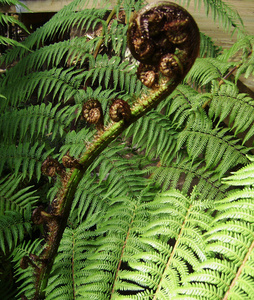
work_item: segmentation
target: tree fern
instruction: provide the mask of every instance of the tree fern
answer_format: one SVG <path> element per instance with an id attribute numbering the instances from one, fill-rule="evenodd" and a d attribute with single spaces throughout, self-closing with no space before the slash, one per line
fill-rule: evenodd
<path id="1" fill-rule="evenodd" d="M 201 116 L 197 123 L 197 121 L 188 125 L 185 130 L 180 133 L 178 137 L 178 144 L 177 149 L 179 149 L 185 145 L 188 154 L 192 160 L 195 160 L 201 153 L 205 153 L 204 159 L 205 159 L 207 168 L 212 168 L 221 174 L 225 174 L 228 169 L 226 168 L 231 168 L 238 164 L 246 164 L 248 161 L 246 157 L 246 153 L 250 150 L 249 149 L 237 144 L 238 140 L 230 137 L 229 135 L 225 136 L 228 131 L 227 129 L 212 129 L 210 121 L 204 121 Z"/>
<path id="2" fill-rule="evenodd" d="M 251 96 L 240 92 L 237 87 L 239 77 L 252 75 L 253 38 L 246 34 L 238 13 L 223 1 L 194 1 L 196 8 L 203 3 L 208 16 L 221 23 L 221 27 L 231 33 L 238 32 L 237 42 L 228 50 L 220 48 L 207 36 L 201 32 L 200 56 L 181 84 L 180 73 L 184 75 L 195 43 L 188 44 L 181 33 L 185 26 L 186 18 L 176 29 L 173 21 L 165 26 L 160 23 L 161 6 L 148 14 L 150 19 L 139 29 L 149 31 L 149 27 L 159 25 L 165 31 L 174 26 L 173 41 L 185 41 L 170 46 L 159 36 L 154 43 L 162 43 L 158 53 L 165 51 L 163 43 L 174 48 L 175 69 L 170 80 L 162 74 L 163 64 L 158 68 L 154 60 L 151 71 L 155 74 L 154 84 L 145 86 L 147 75 L 132 54 L 129 37 L 135 10 L 144 14 L 155 5 L 144 8 L 144 1 L 120 0 L 113 6 L 108 1 L 93 1 L 94 7 L 86 0 L 74 0 L 51 18 L 48 22 L 26 38 L 20 47 L 13 47 L 0 56 L 0 62 L 6 64 L 7 70 L 0 78 L 0 134 L 1 138 L 0 181 L 0 259 L 5 269 L 1 270 L 0 291 L 11 299 L 176 299 L 246 299 L 251 297 L 253 289 L 253 266 L 252 259 L 253 231 L 252 224 L 253 218 L 252 163 L 253 114 Z M 84 110 L 90 102 L 95 100 L 103 116 L 100 125 L 90 122 Z M 50 161 L 59 174 L 47 173 L 41 168 Z M 7 287 L 7 278 L 13 278 L 11 289 Z M 124 117 L 118 123 L 111 114 Z M 236 191 L 231 185 L 246 186 Z M 190 1 L 179 1 L 187 7 Z M 241 55 L 233 60 L 239 49 Z M 229 77 L 235 70 L 236 78 Z M 155 54 L 149 58 L 157 60 Z"/>

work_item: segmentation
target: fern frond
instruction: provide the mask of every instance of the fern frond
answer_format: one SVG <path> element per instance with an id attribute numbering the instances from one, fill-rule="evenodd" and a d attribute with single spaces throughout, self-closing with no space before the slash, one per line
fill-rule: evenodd
<path id="1" fill-rule="evenodd" d="M 127 34 L 128 26 L 127 26 L 123 24 L 118 24 L 120 23 L 116 20 L 113 20 L 107 34 L 105 34 L 105 40 L 104 42 L 106 46 L 111 45 L 115 55 L 119 53 L 122 56 L 124 56 L 126 51 L 127 45 Z"/>
<path id="2" fill-rule="evenodd" d="M 253 159 L 249 156 L 248 155 L 248 159 L 250 159 L 252 163 L 251 163 L 235 172 L 231 172 L 232 175 L 225 178 L 223 178 L 223 182 L 230 185 L 239 186 L 250 186 L 254 185 L 254 168 Z"/>
<path id="3" fill-rule="evenodd" d="M 12 46 L 21 47 L 27 50 L 26 45 L 25 47 L 22 43 L 18 42 L 17 41 L 7 37 L 1 36 L 0 37 L 0 44 L 7 46 L 9 45 Z"/>
<path id="4" fill-rule="evenodd" d="M 224 128 L 211 128 L 212 124 L 209 120 L 204 118 L 204 121 L 200 118 L 193 123 L 189 123 L 185 129 L 178 136 L 178 143 L 177 148 L 178 150 L 185 146 L 188 154 L 193 161 L 197 158 L 204 152 L 204 159 L 206 163 L 206 167 L 210 169 L 214 169 L 222 175 L 226 173 L 226 171 L 238 164 L 247 164 L 248 160 L 246 154 L 251 149 L 237 144 L 239 141 L 228 134 L 229 130 Z"/>
<path id="5" fill-rule="evenodd" d="M 217 46 L 213 41 L 212 38 L 201 32 L 200 33 L 200 57 L 209 57 L 214 58 L 218 56 L 221 52 L 222 51 L 222 47 Z"/>
<path id="6" fill-rule="evenodd" d="M 76 222 L 79 222 L 85 218 L 89 220 L 91 216 L 99 212 L 102 213 L 104 205 L 108 198 L 107 196 L 108 192 L 108 185 L 103 182 L 98 185 L 98 178 L 96 175 L 92 176 L 88 172 L 82 179 L 78 187 L 73 201 L 71 210 L 70 214 L 70 218 Z"/>
<path id="7" fill-rule="evenodd" d="M 253 231 L 254 211 L 254 189 L 246 187 L 241 190 L 232 190 L 227 197 L 215 202 L 217 214 L 211 225 L 211 229 L 206 234 L 207 250 L 211 259 L 201 264 L 199 270 L 192 275 L 188 276 L 184 282 L 184 286 L 178 290 L 183 295 L 188 295 L 195 299 L 200 299 L 200 296 L 206 297 L 209 294 L 210 299 L 220 299 L 224 297 L 235 299 L 251 299 L 254 291 L 253 275 L 254 243 Z M 238 185 L 239 179 L 231 179 L 232 184 L 235 180 Z M 247 184 L 244 178 L 243 185 Z M 239 172 L 241 176 L 242 170 Z"/>
<path id="8" fill-rule="evenodd" d="M 60 158 L 61 158 L 68 152 L 71 157 L 78 158 L 85 150 L 87 146 L 90 139 L 92 139 L 93 135 L 96 132 L 90 130 L 86 127 L 85 127 L 78 132 L 75 132 L 74 130 L 67 133 L 64 144 L 60 149 Z"/>
<path id="9" fill-rule="evenodd" d="M 15 24 L 21 28 L 28 33 L 29 33 L 29 32 L 23 23 L 18 20 L 18 19 L 13 16 L 1 13 L 0 14 L 0 24 L 4 26 L 5 25 L 11 24 Z"/>
<path id="10" fill-rule="evenodd" d="M 20 189 L 17 193 L 17 188 L 22 178 L 21 176 L 17 177 L 13 175 L 4 178 L 0 180 L 0 215 L 3 215 L 5 211 L 15 211 L 19 212 L 23 216 L 29 214 L 31 211 L 31 206 L 32 208 L 39 198 L 35 194 L 36 191 L 32 190 L 33 186 L 24 187 L 26 188 Z"/>
<path id="11" fill-rule="evenodd" d="M 228 3 L 222 0 L 195 0 L 195 8 L 198 3 L 198 7 L 200 7 L 201 3 L 204 2 L 203 3 L 207 16 L 211 13 L 214 22 L 218 21 L 226 32 L 232 32 L 232 36 L 236 31 L 238 35 L 240 37 L 245 36 L 246 32 L 246 31 L 244 27 L 243 22 L 241 18 L 236 9 L 235 9 Z"/>
<path id="12" fill-rule="evenodd" d="M 154 200 L 143 204 L 142 208 L 149 217 L 150 221 L 147 225 L 145 224 L 140 229 L 142 235 L 141 240 L 146 246 L 151 247 L 150 251 L 136 253 L 129 259 L 129 263 L 131 270 L 124 270 L 120 272 L 117 286 L 120 294 L 122 290 L 135 295 L 134 299 L 142 299 L 148 293 L 159 299 L 170 299 L 174 294 L 174 290 L 179 284 L 182 278 L 188 273 L 190 268 L 195 270 L 199 266 L 199 261 L 203 261 L 206 258 L 204 241 L 201 232 L 209 229 L 209 223 L 211 218 L 208 214 L 204 214 L 204 211 L 207 207 L 207 203 L 202 203 L 195 199 L 194 193 L 191 198 L 187 198 L 178 191 L 168 191 L 168 192 L 157 195 Z M 134 286 L 128 286 L 129 282 Z"/>
<path id="13" fill-rule="evenodd" d="M 200 194 L 200 199 L 220 199 L 225 196 L 226 191 L 228 186 L 221 183 L 221 176 L 217 173 L 213 171 L 208 171 L 204 165 L 203 161 L 192 163 L 187 159 L 179 159 L 169 165 L 165 165 L 153 167 L 149 167 L 148 169 L 151 179 L 157 184 L 161 186 L 163 191 L 174 188 L 181 189 L 183 193 L 187 194 L 194 183 L 196 186 L 196 192 Z"/>
<path id="14" fill-rule="evenodd" d="M 34 293 L 34 283 L 35 279 L 33 275 L 33 270 L 31 266 L 30 266 L 26 269 L 21 269 L 20 266 L 20 260 L 25 256 L 29 256 L 29 254 L 33 254 L 38 256 L 41 253 L 42 249 L 41 244 L 42 240 L 38 239 L 36 239 L 33 241 L 24 242 L 17 247 L 15 249 L 11 256 L 12 258 L 12 262 L 16 265 L 14 266 L 15 272 L 15 278 L 18 285 L 18 291 L 17 296 L 25 295 L 26 297 L 31 298 L 33 297 Z"/>
<path id="15" fill-rule="evenodd" d="M 39 142 L 37 142 L 33 145 L 27 142 L 26 143 L 20 144 L 16 147 L 15 144 L 8 145 L 4 144 L 0 144 L 1 154 L 0 173 L 2 173 L 4 167 L 6 164 L 7 169 L 13 170 L 16 177 L 22 169 L 22 176 L 24 179 L 27 175 L 30 180 L 34 174 L 39 181 L 41 174 L 41 168 L 42 162 L 55 150 L 53 149 L 45 150 L 45 144 L 39 145 Z"/>
<path id="16" fill-rule="evenodd" d="M 248 35 L 240 39 L 233 44 L 229 49 L 224 49 L 223 52 L 218 58 L 219 59 L 225 62 L 226 62 L 233 58 L 237 55 L 239 57 L 243 60 L 245 59 L 245 61 L 248 57 L 249 52 L 252 51 L 253 48 L 254 36 L 250 35 Z"/>
<path id="17" fill-rule="evenodd" d="M 19 212 L 15 211 L 5 211 L 5 213 L 4 214 L 0 216 L 0 244 L 1 250 L 5 254 L 12 251 L 14 247 L 16 247 L 18 243 L 22 242 L 25 236 L 25 234 L 31 233 L 31 225 L 28 219 L 24 220 L 22 216 Z"/>
<path id="18" fill-rule="evenodd" d="M 224 50 L 222 54 L 217 58 L 223 61 L 235 60 L 234 64 L 238 67 L 237 68 L 235 76 L 235 82 L 238 82 L 237 81 L 242 74 L 246 78 L 250 77 L 249 76 L 254 74 L 253 72 L 254 68 L 254 36 L 252 35 L 248 35 L 243 38 L 237 41 L 230 49 L 226 50 Z"/>
<path id="19" fill-rule="evenodd" d="M 78 6 L 82 7 L 87 5 L 88 1 L 86 0 L 73 1 L 73 2 L 66 6 L 56 14 L 46 23 L 42 27 L 38 28 L 35 32 L 31 33 L 22 44 L 29 49 L 38 48 L 45 43 L 46 40 L 49 41 L 54 39 L 56 35 L 61 35 L 68 31 L 75 23 L 77 27 L 86 26 L 88 30 L 89 25 L 90 26 L 96 25 L 96 23 L 101 22 L 101 24 L 105 24 L 103 18 L 107 11 L 107 6 L 102 9 L 86 9 L 76 12 Z M 9 51 L 2 57 L 0 61 L 4 61 L 9 64 L 14 60 L 16 60 L 25 56 L 28 50 L 14 48 Z"/>
<path id="20" fill-rule="evenodd" d="M 223 78 L 223 77 L 230 67 L 232 67 L 234 64 L 230 62 L 223 62 L 216 58 L 211 58 L 206 57 L 208 58 L 197 58 L 193 66 L 185 78 L 185 81 L 190 81 L 194 83 L 198 86 L 202 87 L 210 83 L 214 80 L 219 80 Z"/>
<path id="21" fill-rule="evenodd" d="M 235 135 L 242 132 L 247 131 L 244 137 L 242 142 L 243 144 L 248 140 L 254 135 L 253 119 L 254 107 L 254 100 L 249 96 L 247 94 L 239 93 L 238 88 L 234 84 L 229 82 L 225 82 L 225 84 L 221 85 L 220 88 L 215 88 L 211 94 L 211 100 L 209 108 L 209 116 L 214 119 L 218 119 L 218 124 L 223 121 L 227 117 L 229 117 L 229 125 L 234 131 Z"/>
<path id="22" fill-rule="evenodd" d="M 164 114 L 173 119 L 173 123 L 177 128 L 181 128 L 182 126 L 186 126 L 186 123 L 191 121 L 192 119 L 199 118 L 200 111 L 202 114 L 202 110 L 201 108 L 204 103 L 210 99 L 210 94 L 199 94 L 196 90 L 191 87 L 183 84 L 178 86 L 172 94 L 164 101 L 166 113 Z"/>
<path id="23" fill-rule="evenodd" d="M 125 148 L 125 144 L 119 145 L 113 143 L 112 145 L 107 147 L 102 153 L 94 162 L 89 169 L 89 171 L 94 170 L 98 165 L 99 167 L 98 178 L 100 183 L 105 180 L 108 187 L 108 197 L 116 197 L 122 195 L 127 195 L 127 194 L 131 197 L 135 197 L 142 190 L 146 187 L 148 183 L 147 179 L 144 178 L 145 170 L 141 170 L 139 167 L 139 162 L 140 158 L 137 154 L 137 157 L 131 153 Z"/>
<path id="24" fill-rule="evenodd" d="M 17 138 L 23 142 L 28 134 L 30 142 L 34 137 L 37 138 L 41 136 L 50 136 L 52 141 L 58 136 L 63 137 L 64 131 L 70 124 L 73 119 L 77 118 L 79 114 L 77 111 L 79 107 L 78 105 L 71 106 L 60 109 L 60 104 L 58 104 L 53 107 L 52 102 L 47 105 L 43 103 L 41 105 L 37 105 L 28 107 L 23 109 L 17 110 L 8 111 L 0 116 L 0 130 L 2 133 L 2 142 L 10 143 L 12 141 L 16 142 Z"/>
<path id="25" fill-rule="evenodd" d="M 23 6 L 25 9 L 26 7 L 23 3 L 18 0 L 1 0 L 1 4 L 14 5 L 14 6 L 19 5 Z"/>
<path id="26" fill-rule="evenodd" d="M 120 57 L 114 56 L 110 58 L 106 54 L 102 55 L 98 55 L 95 61 L 94 60 L 94 65 L 90 64 L 89 70 L 83 72 L 85 80 L 86 82 L 88 79 L 92 81 L 92 85 L 96 81 L 99 85 L 103 84 L 108 89 L 110 80 L 113 80 L 114 84 L 114 90 L 119 86 L 121 90 L 125 90 L 127 93 L 132 94 L 138 95 L 142 87 L 141 82 L 137 79 L 136 72 L 136 66 L 130 65 L 128 61 L 121 61 Z"/>
<path id="27" fill-rule="evenodd" d="M 83 282 L 85 278 L 83 271 L 87 263 L 87 259 L 96 248 L 93 244 L 93 241 L 95 237 L 95 233 L 92 229 L 98 221 L 98 215 L 96 213 L 92 215 L 78 227 L 74 229 L 70 228 L 66 228 L 62 238 L 57 257 L 55 261 L 54 265 L 46 292 L 46 299 L 48 300 L 52 299 L 56 300 L 64 299 L 68 300 L 73 299 L 82 299 L 78 290 L 82 289 Z"/>
<path id="28" fill-rule="evenodd" d="M 15 107 L 21 103 L 26 102 L 29 100 L 33 92 L 36 91 L 38 99 L 43 98 L 48 94 L 52 92 L 52 100 L 57 96 L 59 99 L 63 99 L 63 101 L 67 101 L 77 93 L 83 78 L 82 79 L 81 70 L 77 70 L 69 69 L 65 70 L 62 68 L 55 69 L 51 69 L 51 70 L 33 73 L 22 78 L 22 80 L 14 83 L 12 82 L 6 86 L 4 86 L 2 92 L 4 96 L 8 99 L 10 104 Z M 4 90 L 8 91 L 6 94 Z"/>
<path id="29" fill-rule="evenodd" d="M 124 133 L 126 137 L 132 137 L 132 146 L 139 149 L 141 151 L 145 150 L 145 154 L 150 160 L 159 157 L 162 163 L 165 161 L 169 162 L 174 156 L 174 151 L 176 146 L 177 136 L 177 132 L 174 128 L 170 119 L 156 111 L 151 111 L 143 117 L 138 120 L 131 126 Z"/>
<path id="30" fill-rule="evenodd" d="M 119 199 L 112 200 L 109 209 L 101 221 L 96 232 L 98 236 L 96 243 L 97 248 L 96 252 L 92 253 L 87 257 L 88 261 L 86 267 L 82 270 L 85 277 L 80 292 L 83 297 L 105 299 L 109 299 L 110 295 L 114 295 L 114 287 L 118 280 L 118 276 L 121 263 L 126 261 L 133 256 L 133 254 L 143 250 L 147 250 L 151 248 L 145 245 L 136 237 L 136 233 L 139 229 L 145 213 L 139 209 L 140 205 L 137 200 L 124 197 Z"/>

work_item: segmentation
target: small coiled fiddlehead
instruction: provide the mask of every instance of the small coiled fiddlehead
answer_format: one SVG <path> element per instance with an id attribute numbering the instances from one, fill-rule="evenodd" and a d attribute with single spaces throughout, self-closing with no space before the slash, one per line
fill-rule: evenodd
<path id="1" fill-rule="evenodd" d="M 85 103 L 83 106 L 82 113 L 85 120 L 90 124 L 95 124 L 97 128 L 97 129 L 101 129 L 103 126 L 103 113 L 101 105 L 99 101 L 91 99 L 86 102 Z"/>
<path id="2" fill-rule="evenodd" d="M 191 67 L 199 51 L 199 31 L 195 21 L 188 12 L 177 4 L 164 1 L 148 5 L 140 11 L 135 14 L 130 24 L 128 31 L 128 41 L 130 50 L 132 54 L 140 63 L 138 70 L 138 75 L 143 84 L 150 88 L 158 87 L 158 74 L 160 73 L 164 76 L 178 80 L 183 79 Z"/>
<path id="3" fill-rule="evenodd" d="M 118 122 L 121 120 L 123 120 L 128 121 L 131 115 L 131 110 L 129 104 L 125 101 L 121 99 L 116 99 L 112 104 L 110 107 L 109 112 L 110 117 L 112 121 Z"/>

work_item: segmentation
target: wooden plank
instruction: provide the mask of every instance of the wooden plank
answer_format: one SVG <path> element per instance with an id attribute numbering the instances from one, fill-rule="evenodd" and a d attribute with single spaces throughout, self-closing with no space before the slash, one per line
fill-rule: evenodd
<path id="1" fill-rule="evenodd" d="M 65 6 L 72 2 L 72 0 L 22 0 L 19 2 L 21 2 L 28 7 L 30 11 L 28 11 L 21 6 L 6 6 L 0 7 L 0 12 L 17 13 L 28 13 L 55 12 L 59 11 L 61 9 Z M 87 1 L 87 3 L 86 8 L 90 8 L 94 7 L 93 2 L 94 1 Z M 109 7 L 113 7 L 116 2 L 116 0 L 109 0 Z M 97 8 L 102 7 L 100 3 L 103 1 L 97 1 L 98 3 L 95 7 Z"/>

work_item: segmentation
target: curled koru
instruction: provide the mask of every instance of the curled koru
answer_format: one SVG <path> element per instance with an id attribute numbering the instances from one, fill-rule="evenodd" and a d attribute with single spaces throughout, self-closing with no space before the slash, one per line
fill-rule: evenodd
<path id="1" fill-rule="evenodd" d="M 158 80 L 159 76 L 164 76 L 171 79 L 183 79 L 193 64 L 199 52 L 200 37 L 198 27 L 192 16 L 182 7 L 172 2 L 163 1 L 148 5 L 134 15 L 130 23 L 128 31 L 128 42 L 129 48 L 132 54 L 140 63 L 137 74 L 142 83 L 148 87 L 155 88 L 158 84 Z"/>

